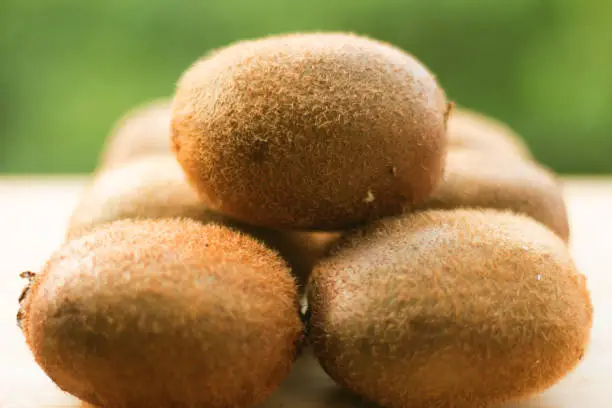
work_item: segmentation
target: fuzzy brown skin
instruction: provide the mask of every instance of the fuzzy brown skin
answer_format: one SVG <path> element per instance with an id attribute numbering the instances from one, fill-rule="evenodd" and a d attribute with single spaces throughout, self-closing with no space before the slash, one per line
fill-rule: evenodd
<path id="1" fill-rule="evenodd" d="M 106 168 L 124 164 L 138 157 L 153 154 L 171 154 L 170 141 L 171 98 L 161 98 L 143 104 L 134 108 L 128 112 L 115 124 L 102 149 L 98 162 L 99 168 Z"/>
<path id="2" fill-rule="evenodd" d="M 578 272 L 563 240 L 529 217 L 489 210 L 426 211 L 382 220 L 343 238 L 342 243 L 314 270 L 309 287 L 309 300 L 312 312 L 310 338 L 316 354 L 327 373 L 339 383 L 368 399 L 388 408 L 481 408 L 528 396 L 552 385 L 574 368 L 583 355 L 588 344 L 592 322 L 592 306 L 584 277 Z"/>
<path id="3" fill-rule="evenodd" d="M 95 227 L 113 221 L 125 219 L 154 219 L 180 217 L 196 219 L 203 222 L 222 221 L 223 217 L 209 211 L 186 181 L 181 167 L 172 155 L 164 154 L 136 158 L 130 162 L 98 172 L 83 193 L 72 214 L 67 227 L 66 236 L 68 240 L 78 237 Z"/>
<path id="4" fill-rule="evenodd" d="M 37 362 L 60 388 L 92 404 L 111 408 L 170 407 L 250 407 L 263 401 L 276 389 L 288 373 L 302 334 L 295 283 L 282 259 L 252 238 L 218 225 L 203 225 L 191 220 L 158 220 L 154 221 L 121 221 L 96 229 L 92 233 L 70 242 L 53 254 L 41 273 L 35 279 L 23 303 L 23 326 L 28 344 Z"/>
<path id="5" fill-rule="evenodd" d="M 486 154 L 497 156 L 517 157 L 526 160 L 535 160 L 526 142 L 512 129 L 507 124 L 478 112 L 461 107 L 455 107 L 448 121 L 448 146 L 449 150 L 458 149 L 468 149 L 480 151 Z"/>
<path id="6" fill-rule="evenodd" d="M 448 151 L 444 179 L 434 192 L 419 209 L 450 209 L 463 207 L 470 208 L 489 208 L 503 210 L 508 210 L 527 215 L 544 224 L 560 236 L 567 243 L 570 237 L 568 217 L 561 184 L 552 172 L 534 162 L 492 156 L 482 151 L 461 149 Z"/>
<path id="7" fill-rule="evenodd" d="M 443 92 L 430 72 L 412 56 L 388 44 L 350 34 L 336 33 L 310 33 L 275 36 L 240 42 L 219 50 L 193 64 L 180 78 L 173 103 L 172 124 L 172 147 L 189 179 L 210 208 L 248 223 L 275 228 L 306 229 L 340 229 L 382 216 L 399 213 L 405 205 L 421 202 L 434 188 L 442 175 L 446 145 L 445 122 L 449 108 Z"/>
<path id="8" fill-rule="evenodd" d="M 81 197 L 70 218 L 66 233 L 67 240 L 76 238 L 103 224 L 118 220 L 131 219 L 191 218 L 204 223 L 212 222 L 225 225 L 249 234 L 280 253 L 289 264 L 300 286 L 304 286 L 312 269 L 319 258 L 325 255 L 326 251 L 339 236 L 339 232 L 283 231 L 257 227 L 235 221 L 209 210 L 185 180 L 184 173 L 173 155 L 151 155 L 135 158 L 131 162 L 101 171 L 94 178 Z"/>
<path id="9" fill-rule="evenodd" d="M 306 286 L 310 275 L 317 263 L 327 255 L 329 251 L 342 235 L 342 232 L 331 232 L 276 230 L 251 226 L 246 224 L 233 222 L 226 219 L 224 224 L 231 227 L 236 228 L 258 239 L 271 248 L 279 252 L 280 254 L 288 263 L 299 287 L 301 294 Z"/>

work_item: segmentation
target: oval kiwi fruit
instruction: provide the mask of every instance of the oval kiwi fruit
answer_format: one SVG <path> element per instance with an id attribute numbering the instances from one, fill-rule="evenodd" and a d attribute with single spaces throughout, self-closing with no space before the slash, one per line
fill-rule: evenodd
<path id="1" fill-rule="evenodd" d="M 185 180 L 184 173 L 173 155 L 150 155 L 136 158 L 132 161 L 98 172 L 83 193 L 70 218 L 66 233 L 67 240 L 76 238 L 99 226 L 116 220 L 133 219 L 188 218 L 204 223 L 218 223 L 251 235 L 280 253 L 289 264 L 300 285 L 304 287 L 309 274 L 317 260 L 324 255 L 333 242 L 339 237 L 340 232 L 328 232 L 277 230 L 258 227 L 236 221 L 209 210 Z"/>
<path id="2" fill-rule="evenodd" d="M 570 236 L 568 217 L 561 184 L 550 170 L 534 162 L 502 158 L 488 155 L 481 151 L 461 149 L 448 151 L 444 178 L 433 193 L 419 209 L 450 209 L 463 207 L 472 208 L 488 208 L 512 211 L 530 216 L 548 227 L 567 242 Z"/>
<path id="3" fill-rule="evenodd" d="M 135 158 L 131 161 L 97 173 L 82 194 L 70 217 L 66 233 L 67 240 L 75 238 L 102 224 L 123 219 L 151 219 L 181 217 L 196 219 L 205 222 L 222 220 L 223 218 L 208 210 L 185 180 L 181 167 L 172 155 L 159 154 Z"/>
<path id="4" fill-rule="evenodd" d="M 459 210 L 426 211 L 381 220 L 345 236 L 331 254 L 316 267 L 309 283 L 308 296 L 311 312 L 309 339 L 316 355 L 326 372 L 339 383 L 365 398 L 386 407 L 398 408 L 445 407 L 462 408 L 485 407 L 525 397 L 551 386 L 575 367 L 587 349 L 592 321 L 592 306 L 585 279 L 577 270 L 565 244 L 557 235 L 529 217 L 495 210 Z"/>
<path id="5" fill-rule="evenodd" d="M 399 213 L 407 205 L 420 202 L 432 191 L 442 175 L 446 142 L 445 122 L 451 107 L 433 75 L 417 59 L 392 45 L 352 34 L 336 33 L 296 33 L 239 42 L 218 50 L 195 62 L 179 79 L 173 102 L 171 123 L 172 147 L 188 178 L 211 209 L 248 223 L 275 228 L 308 229 L 340 229 L 383 216 Z"/>
<path id="6" fill-rule="evenodd" d="M 508 125 L 501 121 L 485 115 L 476 111 L 461 107 L 455 107 L 450 116 L 447 124 L 448 146 L 449 150 L 456 149 L 471 149 L 498 156 L 503 156 L 520 158 L 526 160 L 535 160 L 526 142 Z"/>
<path id="7" fill-rule="evenodd" d="M 249 407 L 264 401 L 287 375 L 303 333 L 298 311 L 299 304 L 294 281 L 280 257 L 250 237 L 218 225 L 202 225 L 194 220 L 162 220 L 120 221 L 103 226 L 80 238 L 70 241 L 52 255 L 40 274 L 34 276 L 21 301 L 21 326 L 36 361 L 53 381 L 63 390 L 93 405 L 115 408 L 164 407 Z"/>
<path id="8" fill-rule="evenodd" d="M 100 168 L 110 167 L 123 164 L 141 156 L 152 154 L 171 154 L 170 141 L 171 98 L 159 98 L 135 107 L 118 120 L 104 144 L 98 162 Z"/>

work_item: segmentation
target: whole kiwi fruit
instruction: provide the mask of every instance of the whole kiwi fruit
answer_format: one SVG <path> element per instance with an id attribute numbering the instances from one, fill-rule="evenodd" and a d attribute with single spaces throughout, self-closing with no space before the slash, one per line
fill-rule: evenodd
<path id="1" fill-rule="evenodd" d="M 52 255 L 40 273 L 33 276 L 21 299 L 20 324 L 36 361 L 61 389 L 95 406 L 119 408 L 162 407 L 249 407 L 264 401 L 287 375 L 303 333 L 298 311 L 299 303 L 293 279 L 281 258 L 252 238 L 222 226 L 201 224 L 191 220 L 161 220 L 119 221 L 105 225 L 80 238 L 70 241 Z"/>
<path id="2" fill-rule="evenodd" d="M 173 155 L 165 154 L 152 154 L 147 156 L 137 157 L 129 162 L 99 171 L 83 192 L 69 220 L 66 233 L 67 240 L 76 238 L 99 226 L 117 220 L 134 219 L 189 218 L 205 223 L 218 223 L 251 235 L 280 253 L 289 264 L 300 286 L 304 286 L 311 270 L 316 262 L 339 236 L 340 232 L 278 230 L 259 227 L 239 222 L 211 211 L 204 204 L 186 181 L 181 167 Z"/>
<path id="3" fill-rule="evenodd" d="M 100 168 L 110 167 L 123 164 L 141 156 L 152 154 L 171 154 L 170 141 L 171 97 L 155 99 L 139 105 L 124 114 L 115 124 L 104 144 L 98 162 Z"/>
<path id="4" fill-rule="evenodd" d="M 251 224 L 275 228 L 308 229 L 340 229 L 383 216 L 399 213 L 405 206 L 421 202 L 430 194 L 442 175 L 446 145 L 445 123 L 451 107 L 433 75 L 416 58 L 389 44 L 365 37 L 346 33 L 294 33 L 242 41 L 217 50 L 197 61 L 184 72 L 178 82 L 173 102 L 171 123 L 172 147 L 190 182 L 211 209 Z"/>
<path id="5" fill-rule="evenodd" d="M 510 126 L 503 122 L 479 112 L 463 107 L 459 107 L 455 106 L 448 120 L 447 126 L 448 146 L 449 150 L 456 149 L 471 149 L 479 151 L 489 155 L 519 158 L 525 160 L 535 160 L 527 144 Z"/>
<path id="6" fill-rule="evenodd" d="M 552 171 L 535 162 L 501 158 L 489 155 L 482 151 L 463 149 L 449 151 L 447 155 L 444 178 L 433 193 L 419 209 L 450 209 L 463 207 L 472 208 L 488 208 L 512 211 L 530 216 L 548 227 L 568 243 L 570 236 L 570 230 L 562 186 Z"/>
<path id="7" fill-rule="evenodd" d="M 128 219 L 154 219 L 180 217 L 191 218 L 206 222 L 224 219 L 207 209 L 186 181 L 180 166 L 171 154 L 153 154 L 135 158 L 123 164 L 98 172 L 86 187 L 72 213 L 67 226 L 66 237 L 69 240 L 84 234 L 96 226 L 117 220 Z"/>
<path id="8" fill-rule="evenodd" d="M 565 244 L 556 234 L 529 217 L 495 210 L 458 210 L 425 211 L 381 220 L 344 236 L 328 257 L 315 268 L 309 283 L 308 296 L 311 312 L 309 340 L 323 368 L 334 380 L 360 395 L 385 407 L 400 408 L 481 408 L 529 396 L 554 384 L 576 366 L 587 348 L 592 324 L 592 305 L 584 276 L 578 272 Z"/>

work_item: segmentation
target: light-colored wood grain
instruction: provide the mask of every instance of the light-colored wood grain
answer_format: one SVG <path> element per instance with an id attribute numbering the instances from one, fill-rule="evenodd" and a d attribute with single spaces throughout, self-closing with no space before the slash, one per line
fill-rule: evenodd
<path id="1" fill-rule="evenodd" d="M 84 184 L 86 178 L 22 178 L 0 179 L 0 251 L 2 264 L 0 270 L 0 408 L 80 407 L 79 401 L 59 390 L 34 363 L 15 322 L 17 299 L 24 283 L 17 275 L 24 270 L 38 270 L 48 256 L 63 240 L 64 226 Z M 578 265 L 587 276 L 595 308 L 595 317 L 590 348 L 583 362 L 567 377 L 542 395 L 520 403 L 512 404 L 507 408 L 607 408 L 612 406 L 612 270 L 612 179 L 568 179 L 566 193 L 570 214 L 573 237 L 571 246 Z M 360 406 L 355 399 L 334 385 L 318 367 L 315 361 L 308 354 L 297 362 L 291 375 L 280 390 L 265 404 L 265 408 L 320 408 L 324 407 L 345 408 Z"/>

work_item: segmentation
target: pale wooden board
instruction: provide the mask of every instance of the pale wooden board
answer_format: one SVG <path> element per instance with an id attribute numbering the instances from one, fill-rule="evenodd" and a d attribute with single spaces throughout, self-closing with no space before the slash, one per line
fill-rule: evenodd
<path id="1" fill-rule="evenodd" d="M 2 264 L 0 270 L 0 408 L 80 407 L 79 401 L 58 389 L 34 363 L 15 322 L 17 299 L 24 283 L 18 276 L 19 271 L 38 270 L 48 256 L 62 241 L 65 224 L 86 179 L 82 178 L 4 178 L 0 180 L 0 251 Z M 595 309 L 595 318 L 590 348 L 583 362 L 566 378 L 543 394 L 524 402 L 510 405 L 506 408 L 607 408 L 612 406 L 612 240 L 609 235 L 612 230 L 612 179 L 571 179 L 565 184 L 573 235 L 571 246 L 578 265 L 588 277 Z M 338 388 L 318 367 L 315 361 L 308 354 L 297 362 L 291 375 L 279 391 L 265 404 L 265 408 L 321 408 L 325 407 L 344 408 L 359 406 L 357 400 Z"/>

